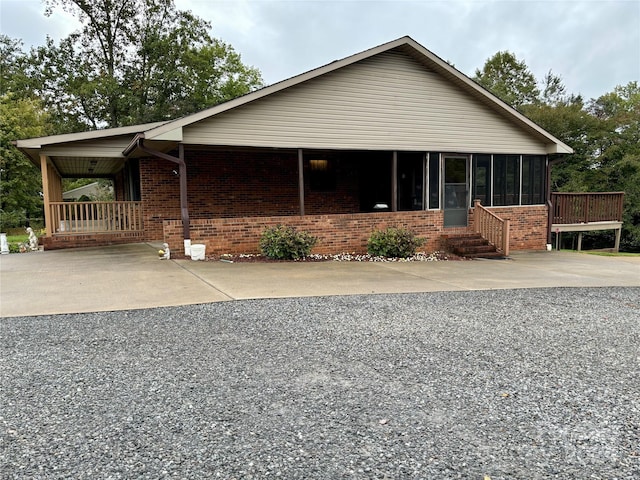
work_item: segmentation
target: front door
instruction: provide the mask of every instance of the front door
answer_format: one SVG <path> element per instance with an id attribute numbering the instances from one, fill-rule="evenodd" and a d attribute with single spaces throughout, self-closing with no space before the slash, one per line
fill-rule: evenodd
<path id="1" fill-rule="evenodd" d="M 468 158 L 461 156 L 452 156 L 448 157 L 444 157 L 444 173 L 443 177 L 444 187 L 444 227 L 466 227 L 468 220 L 469 198 L 468 177 Z"/>

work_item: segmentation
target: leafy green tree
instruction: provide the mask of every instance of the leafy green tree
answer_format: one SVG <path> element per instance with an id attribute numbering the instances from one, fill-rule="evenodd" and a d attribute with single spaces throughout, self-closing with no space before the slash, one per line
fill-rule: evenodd
<path id="1" fill-rule="evenodd" d="M 10 94 L 0 96 L 0 167 L 0 227 L 3 231 L 9 227 L 25 226 L 32 219 L 42 219 L 41 177 L 39 171 L 11 142 L 17 139 L 35 137 L 46 135 L 47 115 L 38 101 L 31 99 L 16 99 Z"/>
<path id="2" fill-rule="evenodd" d="M 486 61 L 482 70 L 476 70 L 474 79 L 497 96 L 513 106 L 528 117 L 574 149 L 574 153 L 555 166 L 552 172 L 552 191 L 590 192 L 601 191 L 625 191 L 623 223 L 622 249 L 640 251 L 640 88 L 636 80 L 617 87 L 612 91 L 585 103 L 581 96 L 567 93 L 561 77 L 550 71 L 538 82 L 526 65 L 509 52 L 498 52 Z M 591 236 L 596 244 L 608 234 L 598 233 Z M 603 244 L 610 245 L 612 240 L 607 238 Z"/>
<path id="3" fill-rule="evenodd" d="M 195 112 L 246 93 L 262 85 L 260 73 L 254 68 L 244 65 L 233 47 L 209 36 L 210 24 L 189 12 L 177 10 L 173 0 L 44 0 L 48 14 L 58 7 L 77 16 L 82 24 L 81 29 L 56 44 L 50 39 L 32 54 L 32 65 L 38 66 L 33 73 L 39 88 L 38 92 L 54 115 L 73 129 L 111 127 L 169 119 Z"/>
<path id="4" fill-rule="evenodd" d="M 591 101 L 588 108 L 593 117 L 599 119 L 599 127 L 595 135 L 598 148 L 595 167 L 602 174 L 597 178 L 594 190 L 602 189 L 625 192 L 625 199 L 623 225 L 623 240 L 625 249 L 640 251 L 640 86 L 636 80 L 624 85 L 617 86 L 613 91 Z"/>
<path id="5" fill-rule="evenodd" d="M 25 226 L 29 220 L 42 217 L 41 178 L 39 170 L 21 153 L 16 149 L 12 142 L 17 139 L 40 136 L 48 134 L 48 117 L 41 104 L 30 89 L 30 81 L 27 74 L 28 60 L 22 49 L 22 42 L 0 34 L 0 230 L 12 227 Z"/>
<path id="6" fill-rule="evenodd" d="M 22 42 L 4 35 L 0 35 L 0 95 L 6 95 L 10 93 L 22 97 L 29 96 L 29 86 L 30 81 L 26 72 L 27 70 L 28 60 L 22 49 Z"/>
<path id="7" fill-rule="evenodd" d="M 537 103 L 540 93 L 535 77 L 531 72 L 524 61 L 519 61 L 515 55 L 508 51 L 499 51 L 487 60 L 481 70 L 477 68 L 473 79 L 505 102 L 517 109 L 524 105 Z"/>

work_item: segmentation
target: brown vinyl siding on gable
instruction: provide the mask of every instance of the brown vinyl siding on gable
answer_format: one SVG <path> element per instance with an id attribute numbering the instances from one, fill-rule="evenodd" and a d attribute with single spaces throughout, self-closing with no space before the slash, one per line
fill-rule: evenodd
<path id="1" fill-rule="evenodd" d="M 441 76 L 428 70 L 407 54 L 394 50 L 372 57 L 213 117 L 185 127 L 183 141 L 189 144 L 263 146 L 268 147 L 435 151 L 453 152 L 464 151 L 495 153 L 546 154 L 545 143 L 517 126 Z"/>

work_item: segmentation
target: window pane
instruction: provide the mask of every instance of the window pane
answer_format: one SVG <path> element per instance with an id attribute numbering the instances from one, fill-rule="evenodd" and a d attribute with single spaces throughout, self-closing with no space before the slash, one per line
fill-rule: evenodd
<path id="1" fill-rule="evenodd" d="M 429 153 L 429 165 L 428 169 L 429 173 L 429 209 L 438 209 L 440 206 L 439 197 L 440 175 L 439 161 L 440 153 Z"/>
<path id="2" fill-rule="evenodd" d="M 422 210 L 423 206 L 424 161 L 424 154 L 415 152 L 398 152 L 397 179 L 398 207 L 398 211 L 417 210 Z"/>
<path id="3" fill-rule="evenodd" d="M 479 199 L 482 205 L 487 206 L 491 206 L 491 155 L 474 155 L 473 162 L 473 175 L 472 200 Z"/>
<path id="4" fill-rule="evenodd" d="M 546 172 L 545 167 L 545 156 L 523 156 L 522 166 L 523 170 L 522 181 L 522 204 L 528 205 L 533 204 L 544 204 L 545 194 L 544 188 Z"/>
<path id="5" fill-rule="evenodd" d="M 520 186 L 519 171 L 520 155 L 494 155 L 494 176 L 493 205 L 519 205 L 519 190 Z"/>

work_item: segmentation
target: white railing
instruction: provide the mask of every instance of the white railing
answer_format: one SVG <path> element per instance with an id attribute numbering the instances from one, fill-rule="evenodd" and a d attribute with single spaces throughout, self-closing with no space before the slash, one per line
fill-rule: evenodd
<path id="1" fill-rule="evenodd" d="M 83 233 L 106 233 L 143 231 L 143 226 L 141 202 L 50 202 L 50 212 L 54 234 Z"/>

